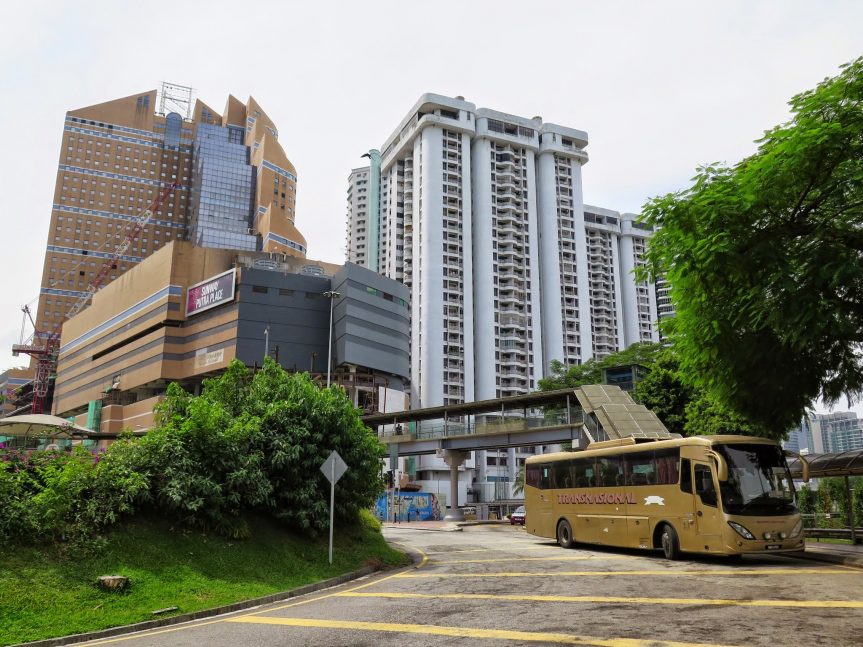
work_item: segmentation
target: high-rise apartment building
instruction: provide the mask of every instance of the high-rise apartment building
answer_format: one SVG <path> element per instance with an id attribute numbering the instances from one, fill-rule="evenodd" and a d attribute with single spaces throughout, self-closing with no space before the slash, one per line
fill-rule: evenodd
<path id="1" fill-rule="evenodd" d="M 641 264 L 651 230 L 631 215 L 583 205 L 581 167 L 587 160 L 587 134 L 575 129 L 481 108 L 461 98 L 424 94 L 379 150 L 369 151 L 370 166 L 353 170 L 349 179 L 348 257 L 412 287 L 412 406 L 432 406 L 513 395 L 533 390 L 554 359 L 571 365 L 620 350 L 637 341 L 657 340 L 655 286 L 636 282 L 631 270 Z"/>
<path id="2" fill-rule="evenodd" d="M 351 171 L 348 195 L 348 258 L 411 287 L 411 399 L 413 407 L 429 407 L 532 392 L 555 359 L 571 365 L 618 351 L 637 341 L 657 340 L 655 294 L 651 285 L 636 282 L 631 270 L 642 264 L 651 229 L 636 222 L 635 216 L 583 204 L 581 167 L 587 160 L 587 134 L 579 130 L 474 106 L 463 99 L 424 94 L 380 148 L 369 152 L 369 166 Z M 478 452 L 464 464 L 472 476 L 461 483 L 478 501 L 509 499 L 513 480 L 529 449 L 510 449 L 500 452 Z M 432 491 L 448 493 L 448 485 L 439 483 L 448 468 L 438 457 L 420 456 L 415 461 L 416 481 Z"/>
<path id="3" fill-rule="evenodd" d="M 192 102 L 190 89 L 165 84 L 160 91 L 152 90 L 67 112 L 65 119 L 35 329 L 43 335 L 58 332 L 72 305 L 88 292 L 88 286 L 134 226 L 137 217 L 167 185 L 178 184 L 138 236 L 112 266 L 108 283 L 174 239 L 189 240 L 200 246 L 267 252 L 306 257 L 306 241 L 295 226 L 296 171 L 279 143 L 276 127 L 252 97 L 245 104 L 230 95 L 221 115 L 200 100 Z"/>
<path id="4" fill-rule="evenodd" d="M 354 168 L 348 178 L 349 185 L 347 194 L 348 208 L 346 239 L 346 260 L 368 268 L 369 226 L 368 214 L 369 206 L 369 183 L 370 167 Z"/>

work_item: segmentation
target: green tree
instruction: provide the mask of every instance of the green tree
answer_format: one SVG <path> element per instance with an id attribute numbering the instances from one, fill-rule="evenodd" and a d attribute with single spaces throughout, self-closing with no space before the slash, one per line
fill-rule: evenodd
<path id="1" fill-rule="evenodd" d="M 243 536 L 248 532 L 242 514 L 249 509 L 259 509 L 312 536 L 326 529 L 329 523 L 329 484 L 319 468 L 332 451 L 337 450 L 349 467 L 336 488 L 335 516 L 342 521 L 355 519 L 360 509 L 369 507 L 382 489 L 379 461 L 385 450 L 376 437 L 361 421 L 359 412 L 338 386 L 322 390 L 305 374 L 289 374 L 269 358 L 254 377 L 240 361 L 233 361 L 220 377 L 205 381 L 201 396 L 192 396 L 173 383 L 158 410 L 158 425 L 142 439 L 143 453 L 142 465 L 153 475 L 152 497 L 157 505 L 189 524 L 210 528 L 231 536 Z"/>
<path id="2" fill-rule="evenodd" d="M 581 364 L 566 365 L 557 360 L 552 360 L 548 377 L 539 380 L 539 391 L 549 391 L 567 388 L 573 388 L 589 384 L 602 384 L 602 370 L 613 367 L 637 364 L 648 367 L 653 364 L 663 348 L 660 344 L 645 342 L 639 342 L 622 351 L 611 354 L 600 360 L 592 358 Z"/>
<path id="3" fill-rule="evenodd" d="M 655 362 L 648 366 L 649 372 L 636 386 L 632 396 L 639 402 L 655 413 L 671 432 L 686 435 L 687 408 L 695 395 L 695 389 L 684 382 L 680 371 L 679 362 L 672 351 L 668 349 L 658 355 Z"/>
<path id="4" fill-rule="evenodd" d="M 716 164 L 700 168 L 691 188 L 650 200 L 644 207 L 644 219 L 657 227 L 641 275 L 667 276 L 677 314 L 669 333 L 688 379 L 777 438 L 796 423 L 808 405 L 819 396 L 831 404 L 843 394 L 859 395 L 863 389 L 863 321 L 863 103 L 863 62 L 862 58 L 844 66 L 842 73 L 791 99 L 792 120 L 765 133 L 757 152 L 732 167 Z"/>

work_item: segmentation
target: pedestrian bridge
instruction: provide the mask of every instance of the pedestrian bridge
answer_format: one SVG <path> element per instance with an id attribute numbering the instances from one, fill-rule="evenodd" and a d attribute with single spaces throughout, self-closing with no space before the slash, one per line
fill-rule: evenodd
<path id="1" fill-rule="evenodd" d="M 627 393 L 614 385 L 587 385 L 582 387 L 452 405 L 363 416 L 363 422 L 376 430 L 381 441 L 390 447 L 390 456 L 410 456 L 439 453 L 446 450 L 465 451 L 554 444 L 570 442 L 574 448 L 584 448 L 592 442 L 631 436 L 654 440 L 673 437 L 655 414 L 642 405 L 635 403 Z"/>
<path id="2" fill-rule="evenodd" d="M 571 441 L 573 448 L 585 448 L 592 442 L 629 437 L 652 439 L 672 438 L 671 434 L 654 413 L 634 402 L 628 394 L 615 385 L 587 385 L 576 388 L 430 408 L 363 416 L 363 422 L 377 431 L 379 437 L 388 447 L 391 467 L 395 469 L 398 457 L 435 454 L 443 458 L 450 469 L 450 492 L 458 492 L 458 468 L 473 450 L 557 444 Z M 451 499 L 445 521 L 464 521 L 464 516 L 456 501 Z"/>

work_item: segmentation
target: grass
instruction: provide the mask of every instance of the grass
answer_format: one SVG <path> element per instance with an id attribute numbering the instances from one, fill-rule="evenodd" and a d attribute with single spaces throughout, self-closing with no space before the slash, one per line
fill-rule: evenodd
<path id="1" fill-rule="evenodd" d="M 313 541 L 288 532 L 265 520 L 252 520 L 252 540 L 240 541 L 178 529 L 160 520 L 135 520 L 109 534 L 105 546 L 92 555 L 74 554 L 66 547 L 5 547 L 0 572 L 0 645 L 68 635 L 153 619 L 152 611 L 176 605 L 179 610 L 158 617 L 200 610 L 286 590 L 339 575 L 367 564 L 397 566 L 409 563 L 405 555 L 387 546 L 372 515 L 365 515 L 357 527 L 342 532 L 336 527 L 332 566 L 328 562 L 328 537 Z M 132 582 L 127 592 L 104 592 L 95 585 L 99 575 L 126 575 Z"/>

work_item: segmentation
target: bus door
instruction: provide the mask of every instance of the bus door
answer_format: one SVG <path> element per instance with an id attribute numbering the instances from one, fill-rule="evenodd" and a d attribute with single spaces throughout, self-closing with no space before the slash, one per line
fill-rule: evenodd
<path id="1" fill-rule="evenodd" d="M 554 524 L 553 511 L 553 497 L 551 469 L 551 464 L 543 464 L 539 466 L 540 478 L 536 510 L 538 517 L 536 527 L 541 531 L 537 534 L 547 537 L 556 537 L 557 530 Z M 532 520 L 528 516 L 527 523 Z"/>
<path id="2" fill-rule="evenodd" d="M 693 461 L 694 506 L 695 510 L 695 526 L 698 536 L 696 540 L 696 549 L 718 553 L 723 547 L 721 535 L 722 529 L 722 518 L 718 506 L 718 497 L 713 467 L 709 464 Z"/>

